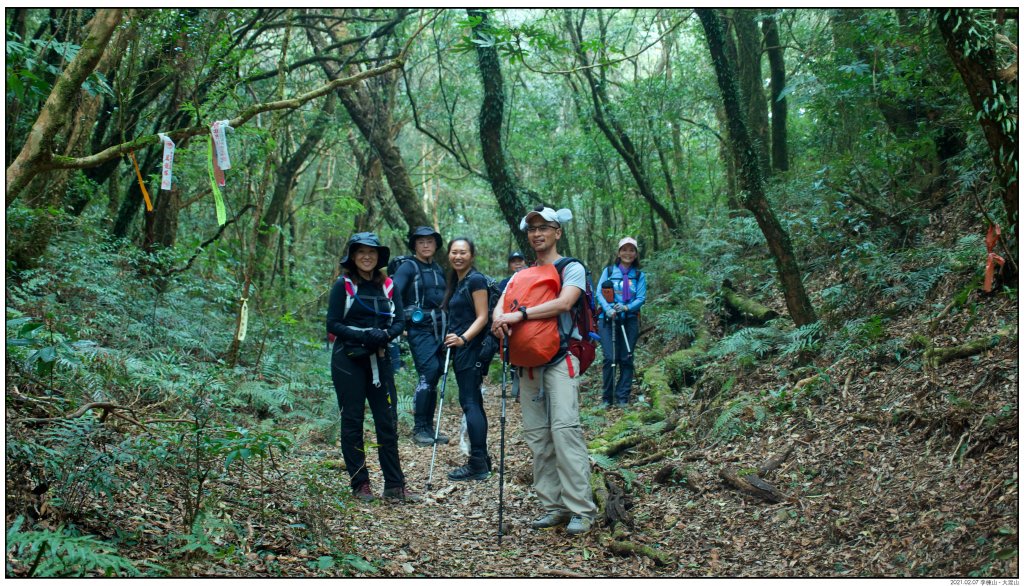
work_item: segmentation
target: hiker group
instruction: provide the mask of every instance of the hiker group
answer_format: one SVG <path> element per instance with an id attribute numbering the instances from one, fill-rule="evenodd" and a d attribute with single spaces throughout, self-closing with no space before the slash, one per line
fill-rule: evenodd
<path id="1" fill-rule="evenodd" d="M 392 258 L 390 250 L 372 231 L 352 235 L 341 260 L 341 275 L 331 290 L 326 325 L 333 340 L 331 372 L 341 414 L 341 448 L 354 496 L 365 501 L 375 500 L 366 464 L 363 436 L 364 405 L 369 404 L 375 430 L 385 501 L 419 501 L 421 497 L 409 489 L 399 462 L 397 400 L 393 363 L 396 339 L 405 335 L 417 377 L 413 403 L 414 421 L 411 441 L 420 446 L 433 446 L 426 486 L 430 491 L 437 447 L 451 441 L 439 428 L 450 369 L 454 372 L 468 445 L 467 463 L 447 472 L 451 481 L 487 480 L 495 467 L 487 447 L 488 422 L 483 406 L 482 379 L 499 349 L 502 363 L 499 510 L 499 540 L 503 500 L 506 387 L 521 407 L 523 437 L 533 455 L 533 487 L 544 511 L 531 525 L 538 530 L 565 525 L 569 535 L 589 532 L 598 513 L 589 483 L 589 458 L 580 422 L 579 378 L 595 358 L 597 340 L 601 341 L 603 360 L 603 405 L 608 408 L 626 405 L 630 399 L 639 312 L 646 298 L 646 278 L 639 265 L 637 240 L 627 236 L 619 242 L 614 261 L 602 270 L 595 288 L 582 261 L 558 254 L 563 224 L 572 218 L 571 211 L 537 206 L 520 221 L 536 259 L 531 267 L 519 251 L 507 256 L 509 276 L 499 283 L 474 268 L 478 252 L 473 240 L 461 236 L 447 242 L 448 275 L 433 258 L 443 246 L 441 233 L 425 225 L 411 230 L 406 244 L 412 254 Z"/>

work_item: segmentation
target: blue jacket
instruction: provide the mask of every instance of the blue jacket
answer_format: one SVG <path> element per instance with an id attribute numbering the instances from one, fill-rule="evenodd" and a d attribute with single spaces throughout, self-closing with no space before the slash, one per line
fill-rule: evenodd
<path id="1" fill-rule="evenodd" d="M 622 275 L 617 265 L 612 265 L 605 268 L 594 288 L 595 297 L 599 304 L 602 316 L 607 316 L 614 303 L 622 303 L 627 307 L 626 317 L 636 316 L 646 300 L 647 285 L 645 273 L 631 266 L 627 273 L 631 286 L 631 300 L 627 303 L 623 303 L 622 288 Z M 606 280 L 611 280 L 614 287 L 614 301 L 611 305 L 605 300 L 600 287 Z"/>

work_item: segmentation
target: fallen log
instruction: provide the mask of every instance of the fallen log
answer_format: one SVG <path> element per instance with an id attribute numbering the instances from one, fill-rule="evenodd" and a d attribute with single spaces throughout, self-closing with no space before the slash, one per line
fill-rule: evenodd
<path id="1" fill-rule="evenodd" d="M 606 546 L 610 551 L 616 555 L 622 556 L 641 555 L 650 558 L 657 566 L 667 566 L 673 563 L 673 559 L 671 555 L 663 551 L 657 549 L 650 546 L 611 538 L 607 540 Z"/>
<path id="2" fill-rule="evenodd" d="M 603 447 L 595 451 L 609 457 L 614 457 L 621 453 L 638 445 L 647 440 L 643 434 L 639 433 L 635 433 L 609 443 Z"/>
<path id="3" fill-rule="evenodd" d="M 760 323 L 764 323 L 780 316 L 777 312 L 749 298 L 740 295 L 733 287 L 731 282 L 727 279 L 723 281 L 721 290 L 723 299 L 726 305 L 733 313 L 749 321 Z"/>
<path id="4" fill-rule="evenodd" d="M 631 463 L 630 467 L 640 467 L 657 462 L 665 458 L 668 454 L 670 450 L 661 450 L 654 453 L 636 460 Z"/>
<path id="5" fill-rule="evenodd" d="M 789 444 L 784 450 L 775 456 L 767 460 L 758 467 L 757 474 L 762 477 L 779 467 L 789 456 L 792 452 L 794 448 L 794 444 Z"/>
<path id="6" fill-rule="evenodd" d="M 934 369 L 947 362 L 979 354 L 996 346 L 1002 339 L 1011 336 L 1011 328 L 1004 328 L 991 335 L 980 338 L 955 346 L 942 348 L 938 347 L 931 347 L 925 352 L 923 357 L 926 365 Z"/>
<path id="7" fill-rule="evenodd" d="M 718 475 L 730 485 L 741 491 L 769 502 L 776 503 L 784 501 L 787 497 L 771 485 L 760 478 L 753 472 L 742 474 L 732 466 L 723 468 Z"/>

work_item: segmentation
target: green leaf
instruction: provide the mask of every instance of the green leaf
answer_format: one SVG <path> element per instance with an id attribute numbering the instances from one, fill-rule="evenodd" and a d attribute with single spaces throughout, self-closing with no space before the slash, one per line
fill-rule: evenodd
<path id="1" fill-rule="evenodd" d="M 360 557 L 352 554 L 347 554 L 343 559 L 346 564 L 361 572 L 368 573 L 377 573 L 378 569 L 374 565 Z"/>
<path id="2" fill-rule="evenodd" d="M 325 570 L 330 568 L 335 565 L 335 559 L 331 556 L 320 556 L 317 561 L 317 568 L 321 570 Z"/>
<path id="3" fill-rule="evenodd" d="M 1019 551 L 1015 548 L 1007 548 L 1002 550 L 997 551 L 994 555 L 995 559 L 1004 560 L 1009 559 L 1017 556 Z"/>

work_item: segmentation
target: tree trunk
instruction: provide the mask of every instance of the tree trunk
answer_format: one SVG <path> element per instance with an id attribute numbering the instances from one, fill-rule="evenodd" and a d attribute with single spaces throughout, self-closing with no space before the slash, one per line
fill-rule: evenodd
<path id="1" fill-rule="evenodd" d="M 45 170 L 52 159 L 54 137 L 67 125 L 72 103 L 85 80 L 97 66 L 112 35 L 121 18 L 122 12 L 121 8 L 99 9 L 94 17 L 87 25 L 87 36 L 78 53 L 58 78 L 31 131 L 20 153 L 6 170 L 6 207 L 10 206 L 29 182 L 41 171 Z"/>
<path id="2" fill-rule="evenodd" d="M 583 66 L 582 73 L 590 88 L 593 107 L 593 118 L 609 142 L 622 158 L 636 183 L 641 195 L 673 234 L 678 231 L 678 223 L 673 215 L 657 198 L 648 175 L 641 155 L 635 147 L 631 138 L 614 114 L 606 108 L 609 103 L 602 71 L 602 79 L 597 78 L 582 46 L 582 19 L 577 23 L 573 23 L 570 11 L 565 11 L 564 20 L 576 54 Z"/>
<path id="3" fill-rule="evenodd" d="M 762 24 L 762 28 L 768 57 L 770 73 L 771 146 L 771 158 L 773 170 L 783 172 L 788 171 L 788 155 L 787 122 L 788 108 L 786 98 L 780 96 L 786 85 L 786 74 L 784 58 L 784 48 L 781 43 L 778 30 L 778 26 L 773 11 L 766 9 Z"/>
<path id="4" fill-rule="evenodd" d="M 257 236 L 254 265 L 256 269 L 256 279 L 261 282 L 263 277 L 262 264 L 269 246 L 273 231 L 270 227 L 278 225 L 278 232 L 283 233 L 283 221 L 294 186 L 297 180 L 297 172 L 304 163 L 313 153 L 325 134 L 328 125 L 333 119 L 336 97 L 332 94 L 326 100 L 318 116 L 307 132 L 304 140 L 292 155 L 284 160 L 277 169 L 272 197 L 261 220 Z"/>
<path id="5" fill-rule="evenodd" d="M 761 60 L 761 34 L 754 20 L 757 9 L 733 9 L 734 30 L 737 40 L 738 59 L 737 64 L 741 100 L 745 100 L 747 115 L 748 129 L 763 172 L 766 176 L 770 170 L 768 147 L 770 140 L 768 109 L 764 93 Z"/>
<path id="6" fill-rule="evenodd" d="M 997 55 L 995 33 L 986 35 L 984 31 L 990 31 L 994 23 L 979 19 L 979 11 L 971 9 L 935 9 L 937 25 L 946 43 L 946 48 L 964 83 L 992 155 L 998 189 L 1002 197 L 1008 220 L 1012 230 L 1009 249 L 1015 251 L 1019 237 L 1018 192 L 1019 186 L 1018 165 L 1017 75 L 1015 69 L 1010 75 L 1011 62 L 1004 70 Z"/>
<path id="7" fill-rule="evenodd" d="M 394 101 L 387 98 L 385 94 L 393 95 L 399 77 L 393 70 L 374 80 L 376 87 L 372 89 L 369 83 L 363 82 L 337 88 L 337 94 L 352 120 L 362 135 L 379 157 L 384 175 L 406 223 L 409 228 L 430 223 L 411 181 L 400 151 L 395 141 L 395 125 L 392 118 L 391 105 Z M 344 77 L 342 70 L 334 68 L 328 62 L 321 62 L 322 68 L 329 80 L 333 81 Z M 335 41 L 345 35 L 347 27 L 341 19 L 328 29 Z M 325 47 L 322 39 L 311 30 L 306 31 L 318 55 Z M 348 65 L 344 73 L 353 75 L 359 72 L 358 65 Z"/>
<path id="8" fill-rule="evenodd" d="M 791 318 L 799 326 L 817 321 L 815 311 L 803 285 L 800 269 L 787 233 L 776 218 L 764 191 L 764 176 L 749 136 L 739 100 L 739 94 L 734 69 L 725 57 L 724 32 L 720 16 L 713 9 L 697 9 L 697 13 L 705 30 L 729 125 L 729 142 L 740 169 L 739 179 L 746 194 L 743 203 L 754 215 L 764 235 L 776 265 L 779 280 Z"/>
<path id="9" fill-rule="evenodd" d="M 518 181 L 507 162 L 502 137 L 502 127 L 504 119 L 504 86 L 500 62 L 495 46 L 476 44 L 476 53 L 484 94 L 479 116 L 479 132 L 483 157 L 491 187 L 503 217 L 515 239 L 518 247 L 524 254 L 532 255 L 532 251 L 525 233 L 520 228 L 519 224 L 526 210 L 519 193 Z M 489 27 L 488 13 L 470 8 L 467 13 L 471 18 L 478 17 L 482 20 L 474 28 L 474 35 L 479 35 Z"/>

